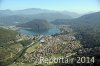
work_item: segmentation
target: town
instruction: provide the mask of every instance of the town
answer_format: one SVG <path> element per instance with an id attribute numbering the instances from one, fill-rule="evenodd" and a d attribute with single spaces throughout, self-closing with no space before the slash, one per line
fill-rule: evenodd
<path id="1" fill-rule="evenodd" d="M 18 34 L 16 37 L 16 41 L 12 41 L 8 42 L 9 44 L 13 43 L 17 43 L 14 45 L 16 46 L 12 45 L 14 50 L 16 50 L 16 53 L 15 54 L 11 53 L 11 58 L 15 57 L 13 58 L 15 58 L 17 54 L 17 57 L 21 55 L 23 58 L 24 56 L 24 61 L 23 59 L 20 63 L 28 62 L 29 63 L 39 64 L 40 59 L 41 57 L 45 58 L 58 57 L 56 58 L 64 56 L 62 57 L 69 57 L 76 54 L 75 50 L 76 50 L 82 47 L 82 46 L 79 41 L 75 38 L 73 30 L 70 28 L 69 29 L 69 25 L 59 25 L 60 33 L 59 33 L 52 35 L 28 35 Z M 13 27 L 6 27 L 6 29 L 16 30 L 13 28 L 14 29 L 10 29 Z M 15 65 L 17 62 L 14 62 Z M 26 50 L 23 50 L 24 49 Z"/>

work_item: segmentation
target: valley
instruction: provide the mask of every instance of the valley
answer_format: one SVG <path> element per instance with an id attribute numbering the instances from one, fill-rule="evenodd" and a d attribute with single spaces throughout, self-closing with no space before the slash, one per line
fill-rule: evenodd
<path id="1" fill-rule="evenodd" d="M 14 64 L 18 64 L 22 64 L 27 62 L 28 63 L 40 64 L 39 62 L 40 61 L 40 57 L 44 57 L 45 58 L 50 57 L 48 58 L 53 57 L 58 57 L 67 56 L 67 54 L 73 54 L 73 51 L 75 54 L 74 50 L 75 50 L 82 47 L 83 46 L 81 46 L 79 41 L 75 39 L 74 35 L 71 29 L 66 25 L 62 25 L 58 27 L 64 31 L 62 31 L 56 34 L 52 35 L 46 35 L 48 36 L 44 35 L 32 35 L 34 36 L 30 35 L 31 36 L 27 35 L 22 35 L 20 34 L 16 36 L 16 39 L 14 43 L 8 46 L 10 50 L 11 49 L 10 47 L 15 45 L 15 49 L 14 47 L 12 47 L 13 50 L 16 50 L 17 53 L 13 54 L 11 51 L 12 60 L 6 59 L 9 61 L 9 65 L 11 62 L 12 64 L 11 66 Z M 45 64 L 46 63 L 41 63 L 41 64 Z M 12 41 L 8 42 L 9 43 Z M 18 45 L 19 47 L 16 46 Z M 15 61 L 16 59 L 16 63 Z M 70 30 L 67 30 L 68 29 Z M 14 44 L 15 43 L 17 44 Z M 22 59 L 24 60 L 21 60 Z M 19 62 L 20 60 L 20 63 Z"/>
<path id="2" fill-rule="evenodd" d="M 4 13 L 0 16 L 0 65 L 3 66 L 37 66 L 35 65 L 44 66 L 58 66 L 60 63 L 60 66 L 65 65 L 75 65 L 75 66 L 79 65 L 80 66 L 82 64 L 87 66 L 88 65 L 94 65 L 99 63 L 100 61 L 100 28 L 100 12 L 97 12 L 84 15 L 76 18 L 71 16 L 71 15 L 75 15 L 75 13 L 69 14 L 71 13 L 67 14 L 61 12 L 57 12 L 48 10 L 35 9 L 37 10 L 31 9 L 24 9 L 26 10 L 11 11 L 3 12 L 1 9 L 0 13 Z M 92 61 L 87 64 L 87 62 L 77 64 L 76 60 L 73 60 L 72 64 L 71 62 L 66 63 L 62 63 L 62 61 L 66 62 L 66 58 L 76 58 L 79 57 L 91 58 L 95 57 Z M 34 13 L 33 12 L 33 11 L 37 13 L 36 14 Z M 8 14 L 11 12 L 13 14 Z M 76 16 L 78 16 L 77 14 Z M 41 60 L 42 58 L 42 62 Z M 61 59 L 62 58 L 64 59 Z"/>

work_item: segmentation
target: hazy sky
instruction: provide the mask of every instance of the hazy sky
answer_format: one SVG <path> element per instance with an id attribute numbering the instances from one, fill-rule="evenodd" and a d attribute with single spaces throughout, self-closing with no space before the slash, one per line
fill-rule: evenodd
<path id="1" fill-rule="evenodd" d="M 67 11 L 75 12 L 82 13 L 90 12 L 94 11 L 92 12 L 96 11 L 100 11 L 100 0 L 0 0 L 0 10 L 7 9 L 16 10 L 30 8 L 39 8 L 52 10 Z"/>

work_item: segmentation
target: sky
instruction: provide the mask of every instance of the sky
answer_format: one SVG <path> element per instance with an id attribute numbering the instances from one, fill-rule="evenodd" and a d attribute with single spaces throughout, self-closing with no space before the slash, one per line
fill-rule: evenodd
<path id="1" fill-rule="evenodd" d="M 0 0 L 0 10 L 9 9 L 13 10 L 17 10 L 31 8 L 37 8 L 46 9 L 60 11 L 68 11 L 80 13 L 95 12 L 100 11 L 100 0 Z"/>

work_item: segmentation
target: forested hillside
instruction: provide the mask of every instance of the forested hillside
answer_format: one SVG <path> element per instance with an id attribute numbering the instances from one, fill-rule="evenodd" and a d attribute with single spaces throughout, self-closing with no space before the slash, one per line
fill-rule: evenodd
<path id="1" fill-rule="evenodd" d="M 100 17 L 99 19 L 100 15 L 100 12 L 96 12 L 98 13 L 94 13 L 82 16 L 83 17 L 78 18 L 71 24 L 73 29 L 77 32 L 76 38 L 77 37 L 82 43 L 82 45 L 83 43 L 85 47 L 91 47 L 100 46 L 100 28 L 99 30 L 100 26 Z"/>
<path id="2" fill-rule="evenodd" d="M 5 46 L 7 43 L 8 42 L 15 40 L 15 38 L 17 33 L 14 31 L 1 28 L 0 29 L 0 46 Z"/>
<path id="3" fill-rule="evenodd" d="M 79 39 L 85 47 L 89 47 L 100 46 L 100 28 L 99 30 L 100 26 L 100 12 L 96 12 L 96 13 L 87 14 L 75 19 L 65 20 L 59 20 L 61 21 L 57 20 L 53 21 L 52 23 L 56 25 L 58 25 L 65 24 L 63 25 L 67 24 L 65 25 L 71 25 L 71 27 L 76 33 L 77 31 L 76 35 L 77 39 Z"/>
<path id="4" fill-rule="evenodd" d="M 41 19 L 35 19 L 31 21 L 26 23 L 17 25 L 18 27 L 29 28 L 33 30 L 40 30 L 38 31 L 42 30 L 46 30 L 50 28 L 50 23 L 48 23 L 48 21 Z"/>

